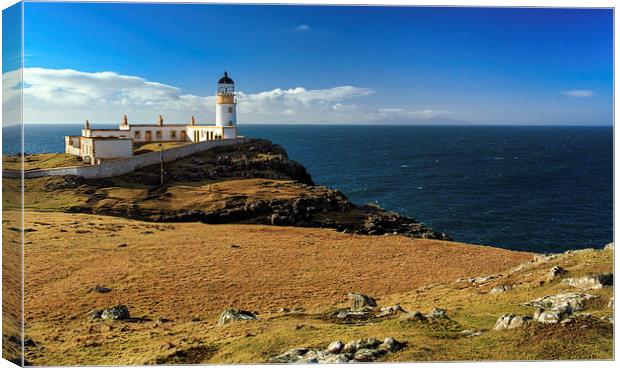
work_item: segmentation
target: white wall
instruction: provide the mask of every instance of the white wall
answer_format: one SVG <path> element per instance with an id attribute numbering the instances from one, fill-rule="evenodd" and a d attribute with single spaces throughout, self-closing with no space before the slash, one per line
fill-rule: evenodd
<path id="1" fill-rule="evenodd" d="M 133 143 L 131 139 L 117 139 L 113 140 L 94 140 L 94 153 L 95 159 L 125 158 L 133 156 Z"/>
<path id="2" fill-rule="evenodd" d="M 101 164 L 84 166 L 79 166 L 63 168 L 35 170 L 24 172 L 24 178 L 33 178 L 46 176 L 75 175 L 81 176 L 87 179 L 92 179 L 113 177 L 130 173 L 140 168 L 152 165 L 159 164 L 160 152 L 156 151 L 139 155 L 124 159 L 104 161 Z M 163 158 L 164 162 L 169 162 L 195 153 L 204 151 L 213 147 L 244 143 L 244 138 L 237 139 L 209 141 L 172 148 L 163 151 Z M 17 178 L 21 177 L 20 171 L 4 170 L 2 176 L 10 178 Z"/>

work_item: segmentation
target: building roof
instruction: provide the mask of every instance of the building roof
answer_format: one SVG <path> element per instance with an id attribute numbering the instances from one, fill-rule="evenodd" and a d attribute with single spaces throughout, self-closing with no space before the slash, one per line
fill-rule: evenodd
<path id="1" fill-rule="evenodd" d="M 224 72 L 224 76 L 223 77 L 219 79 L 218 84 L 234 84 L 234 81 L 229 77 L 228 76 L 227 72 Z"/>

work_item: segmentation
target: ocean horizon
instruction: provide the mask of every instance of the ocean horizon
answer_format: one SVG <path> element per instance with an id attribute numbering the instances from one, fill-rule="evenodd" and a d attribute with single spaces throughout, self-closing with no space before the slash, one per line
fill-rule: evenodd
<path id="1" fill-rule="evenodd" d="M 440 126 L 387 124 L 381 127 L 359 124 L 239 124 L 239 134 L 248 137 L 269 139 L 285 148 L 290 157 L 306 167 L 316 183 L 340 190 L 356 204 L 375 203 L 386 209 L 412 217 L 436 230 L 450 234 L 456 241 L 544 253 L 591 247 L 600 248 L 613 240 L 613 126 L 516 126 L 444 125 Z M 64 136 L 80 134 L 81 124 L 25 124 L 25 151 L 29 153 L 64 152 Z M 4 127 L 3 153 L 15 152 L 18 147 L 11 140 L 20 126 Z M 95 128 L 112 128 L 117 124 L 94 124 Z"/>

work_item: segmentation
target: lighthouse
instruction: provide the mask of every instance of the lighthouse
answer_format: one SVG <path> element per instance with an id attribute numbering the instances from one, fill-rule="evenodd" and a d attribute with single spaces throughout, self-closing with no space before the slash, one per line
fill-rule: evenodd
<path id="1" fill-rule="evenodd" d="M 236 103 L 235 96 L 234 81 L 229 77 L 227 72 L 224 72 L 224 76 L 219 79 L 217 88 L 216 103 L 216 126 L 225 127 L 236 127 Z"/>

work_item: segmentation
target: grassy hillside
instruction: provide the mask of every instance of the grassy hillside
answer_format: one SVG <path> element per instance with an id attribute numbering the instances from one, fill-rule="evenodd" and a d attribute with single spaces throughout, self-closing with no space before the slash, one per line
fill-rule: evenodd
<path id="1" fill-rule="evenodd" d="M 584 311 L 593 315 L 567 324 L 532 324 L 526 327 L 500 331 L 492 330 L 496 320 L 504 313 L 533 314 L 533 308 L 521 304 L 535 298 L 572 290 L 558 280 L 543 282 L 551 266 L 562 265 L 571 277 L 612 270 L 612 252 L 591 250 L 536 259 L 533 254 L 451 242 L 393 236 L 367 236 L 343 234 L 333 230 L 253 225 L 212 225 L 196 223 L 151 223 L 96 215 L 28 212 L 25 218 L 29 228 L 25 252 L 26 334 L 36 345 L 27 348 L 26 358 L 32 363 L 42 365 L 265 362 L 293 347 L 326 347 L 331 340 L 391 336 L 408 344 L 404 349 L 379 359 L 394 361 L 449 360 L 576 359 L 608 359 L 612 357 L 612 324 L 598 319 L 612 314 L 607 305 L 612 292 L 608 287 L 587 292 L 596 296 Z M 380 307 L 398 303 L 406 310 L 427 312 L 434 308 L 445 308 L 449 318 L 424 322 L 407 320 L 400 317 L 372 319 L 350 323 L 336 320 L 328 313 L 347 306 L 346 294 L 355 290 L 375 297 Z M 91 309 L 126 304 L 133 319 L 121 321 L 93 321 L 86 315 Z M 229 306 L 257 312 L 260 319 L 218 326 L 218 315 Z M 500 284 L 516 285 L 510 291 L 492 296 L 488 291 Z M 493 274 L 491 280 L 478 284 L 455 280 Z M 462 330 L 481 332 L 480 336 L 466 337 Z M 93 290 L 98 285 L 112 291 L 102 294 Z"/>

